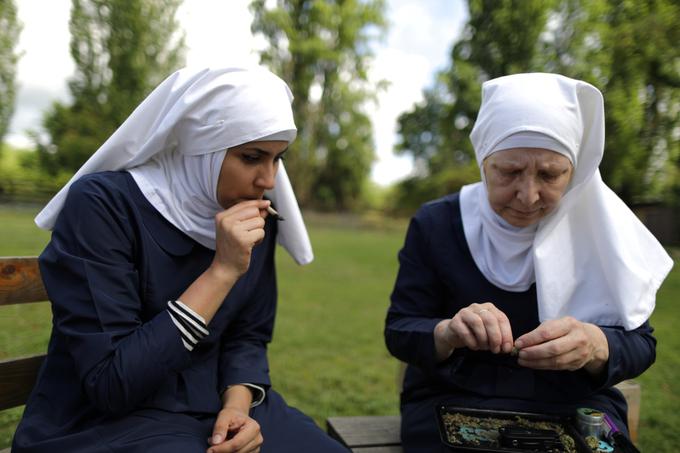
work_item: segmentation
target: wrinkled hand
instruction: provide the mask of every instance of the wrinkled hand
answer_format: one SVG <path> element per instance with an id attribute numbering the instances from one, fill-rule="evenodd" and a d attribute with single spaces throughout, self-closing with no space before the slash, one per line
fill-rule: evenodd
<path id="1" fill-rule="evenodd" d="M 237 409 L 226 407 L 219 412 L 213 429 L 213 433 L 209 442 L 211 445 L 206 452 L 210 453 L 258 453 L 263 442 L 259 424 L 245 413 Z"/>
<path id="2" fill-rule="evenodd" d="M 601 329 L 595 325 L 579 321 L 572 317 L 565 317 L 558 319 L 545 321 L 540 326 L 518 338 L 515 342 L 515 347 L 519 349 L 518 363 L 523 366 L 536 369 L 555 370 L 575 370 L 583 368 L 590 373 L 595 375 L 602 371 L 608 360 L 609 351 L 606 337 Z"/>
<path id="3" fill-rule="evenodd" d="M 504 352 L 509 353 L 512 349 L 513 338 L 510 323 L 506 315 L 490 302 L 479 304 L 473 304 L 460 310 L 453 318 L 441 321 L 435 328 L 434 336 L 438 359 L 442 360 L 449 356 L 454 349 L 464 347 L 474 350 L 488 350 L 494 353 Z"/>
<path id="4" fill-rule="evenodd" d="M 249 266 L 253 247 L 262 241 L 265 235 L 264 225 L 267 214 L 266 208 L 270 205 L 270 200 L 249 200 L 237 204 L 217 214 L 215 218 L 216 232 L 216 251 L 212 266 L 220 270 L 227 275 L 235 275 L 239 277 L 247 271 Z"/>

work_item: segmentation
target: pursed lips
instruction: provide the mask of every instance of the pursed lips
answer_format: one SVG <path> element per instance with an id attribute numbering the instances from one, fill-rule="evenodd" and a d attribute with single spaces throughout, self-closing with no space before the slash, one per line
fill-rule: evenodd
<path id="1" fill-rule="evenodd" d="M 534 210 L 528 211 L 524 211 L 520 210 L 510 207 L 507 208 L 517 215 L 529 217 L 538 214 L 543 211 L 544 208 L 539 208 Z"/>

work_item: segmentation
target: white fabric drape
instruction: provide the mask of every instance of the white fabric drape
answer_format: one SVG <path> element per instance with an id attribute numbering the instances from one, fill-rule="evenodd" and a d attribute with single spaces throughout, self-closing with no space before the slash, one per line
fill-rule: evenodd
<path id="1" fill-rule="evenodd" d="M 500 150 L 497 145 L 515 134 L 528 132 L 542 135 L 560 144 L 558 151 L 568 150 L 575 165 L 573 177 L 557 209 L 535 225 L 525 228 L 512 227 L 491 209 L 483 181 L 464 187 L 461 192 L 461 208 L 466 239 L 478 268 L 489 281 L 506 290 L 523 292 L 535 281 L 540 321 L 570 315 L 582 321 L 603 325 L 618 325 L 630 330 L 640 326 L 654 310 L 656 293 L 672 266 L 672 261 L 661 245 L 622 201 L 602 181 L 598 168 L 604 149 L 604 107 L 601 93 L 590 84 L 554 74 L 531 73 L 508 76 L 488 81 L 483 86 L 481 108 L 471 136 L 479 167 L 490 153 Z"/>
<path id="2" fill-rule="evenodd" d="M 264 68 L 254 66 L 213 69 L 184 68 L 172 74 L 149 95 L 114 133 L 89 159 L 36 217 L 36 223 L 40 228 L 51 229 L 63 205 L 71 183 L 84 175 L 100 171 L 125 169 L 130 171 L 146 197 L 169 222 L 206 247 L 215 248 L 214 215 L 221 210 L 216 193 L 217 181 L 225 150 L 244 143 L 274 137 L 292 142 L 296 134 L 291 105 L 292 95 L 285 82 Z M 313 260 L 313 253 L 305 225 L 285 169 L 281 163 L 276 176 L 275 189 L 266 193 L 286 220 L 279 223 L 278 241 L 299 264 L 307 264 Z"/>

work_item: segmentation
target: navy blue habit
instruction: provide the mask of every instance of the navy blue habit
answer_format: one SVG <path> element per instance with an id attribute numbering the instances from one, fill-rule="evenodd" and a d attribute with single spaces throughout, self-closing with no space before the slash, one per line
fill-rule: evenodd
<path id="1" fill-rule="evenodd" d="M 473 351 L 466 348 L 456 349 L 449 358 L 439 364 L 436 360 L 433 331 L 437 322 L 453 316 L 461 309 L 473 303 L 491 302 L 509 317 L 514 339 L 534 329 L 539 325 L 535 284 L 524 292 L 509 292 L 495 286 L 486 279 L 476 266 L 465 239 L 458 194 L 452 194 L 424 205 L 411 220 L 404 245 L 399 254 L 400 266 L 386 320 L 385 339 L 389 352 L 407 364 L 401 397 L 402 441 L 406 453 L 443 451 L 434 409 L 440 404 L 469 408 L 490 409 L 563 415 L 574 415 L 577 407 L 588 407 L 601 410 L 609 414 L 623 431 L 627 432 L 626 418 L 627 406 L 622 394 L 612 386 L 621 381 L 639 375 L 654 362 L 656 342 L 648 321 L 635 330 L 627 331 L 620 327 L 600 326 L 606 335 L 609 346 L 609 360 L 604 372 L 595 379 L 584 370 L 570 371 L 535 370 L 519 366 L 515 358 L 507 354 L 493 354 L 487 351 Z"/>
<path id="2" fill-rule="evenodd" d="M 56 221 L 51 240 L 39 259 L 42 276 L 52 305 L 53 325 L 47 356 L 14 437 L 12 453 L 35 452 L 144 452 L 205 452 L 221 402 L 221 394 L 228 385 L 246 383 L 258 385 L 267 390 L 263 404 L 251 409 L 250 415 L 260 424 L 264 440 L 261 452 L 341 452 L 348 451 L 325 434 L 311 419 L 289 405 L 271 388 L 265 347 L 272 337 L 277 295 L 274 261 L 276 221 L 268 217 L 264 242 L 254 248 L 249 270 L 237 282 L 209 324 L 210 334 L 190 352 L 184 347 L 179 332 L 166 309 L 168 300 L 175 300 L 210 265 L 215 251 L 205 248 L 166 221 L 146 199 L 128 172 L 104 172 L 85 176 L 71 186 L 64 208 Z"/>

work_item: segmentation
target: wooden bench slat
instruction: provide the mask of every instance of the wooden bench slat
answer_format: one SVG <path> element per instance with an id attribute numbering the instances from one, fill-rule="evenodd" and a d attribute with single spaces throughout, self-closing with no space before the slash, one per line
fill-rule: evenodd
<path id="1" fill-rule="evenodd" d="M 353 448 L 352 451 L 354 453 L 403 453 L 403 450 L 401 446 L 390 446 L 388 447 L 379 447 L 357 448 Z"/>
<path id="2" fill-rule="evenodd" d="M 629 430 L 630 438 L 633 443 L 637 444 L 638 437 L 640 409 L 641 389 L 640 383 L 632 379 L 630 380 L 623 381 L 615 386 L 624 396 L 628 406 L 627 419 Z"/>
<path id="3" fill-rule="evenodd" d="M 327 431 L 331 436 L 340 441 L 346 446 L 353 448 L 364 448 L 397 446 L 401 445 L 400 434 L 400 416 L 356 416 L 354 417 L 330 417 L 327 421 Z"/>
<path id="4" fill-rule="evenodd" d="M 0 305 L 4 305 L 24 303 L 44 301 L 48 299 L 47 295 L 44 288 L 40 274 L 37 257 L 4 257 L 0 259 Z"/>
<path id="5" fill-rule="evenodd" d="M 0 361 L 0 411 L 25 404 L 26 401 L 36 381 L 37 375 L 46 355 L 36 355 L 22 358 Z"/>

